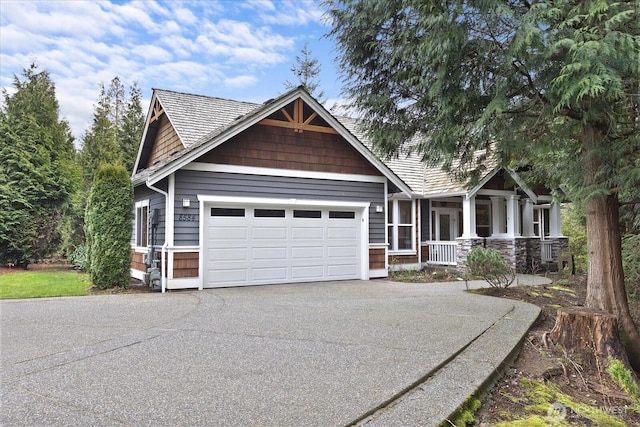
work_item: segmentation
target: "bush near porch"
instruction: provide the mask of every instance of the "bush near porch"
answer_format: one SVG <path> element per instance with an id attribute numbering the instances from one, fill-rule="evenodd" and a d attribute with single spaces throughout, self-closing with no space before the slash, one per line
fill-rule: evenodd
<path id="1" fill-rule="evenodd" d="M 476 247 L 469 252 L 466 260 L 466 264 L 469 274 L 480 277 L 488 282 L 492 287 L 503 288 L 509 287 L 513 282 L 515 278 L 515 273 L 503 258 L 501 253 L 497 250 L 488 248 Z"/>

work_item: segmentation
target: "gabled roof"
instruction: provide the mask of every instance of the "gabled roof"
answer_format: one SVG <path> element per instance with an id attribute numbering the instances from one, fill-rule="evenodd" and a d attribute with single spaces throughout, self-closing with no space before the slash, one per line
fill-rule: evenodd
<path id="1" fill-rule="evenodd" d="M 155 89 L 145 127 L 145 132 L 134 170 L 138 171 L 132 177 L 135 184 L 147 181 L 152 184 L 162 179 L 194 160 L 299 98 L 309 106 L 388 179 L 404 193 L 411 196 L 411 188 L 401 179 L 339 121 L 302 88 L 297 88 L 263 104 L 249 103 Z M 150 150 L 147 133 L 156 100 L 158 101 L 182 142 L 185 148 L 175 153 L 145 170 L 138 169 L 141 158 Z"/>
<path id="2" fill-rule="evenodd" d="M 183 147 L 187 148 L 191 146 L 215 129 L 225 126 L 242 116 L 262 106 L 262 104 L 231 100 L 221 98 L 198 95 L 159 89 L 153 89 L 153 94 L 145 123 L 145 129 L 133 171 L 138 170 L 140 160 L 145 159 L 149 155 L 155 134 L 151 132 L 150 122 L 154 114 L 154 109 L 158 104 L 162 109 L 182 142 Z"/>
<path id="3" fill-rule="evenodd" d="M 454 174 L 449 173 L 439 166 L 428 167 L 417 152 L 401 153 L 396 157 L 384 160 L 385 164 L 409 186 L 414 194 L 422 196 L 446 196 L 463 195 L 471 192 L 475 192 L 479 189 L 469 189 L 466 182 L 456 178 Z M 345 117 L 337 117 L 351 132 L 371 150 L 375 152 L 373 145 L 363 129 L 361 122 L 356 119 Z M 485 165 L 489 172 L 484 176 L 490 178 L 497 172 L 497 165 L 495 161 L 488 160 Z"/>
<path id="4" fill-rule="evenodd" d="M 160 102 L 173 126 L 185 146 L 189 147 L 216 128 L 225 126 L 237 119 L 262 106 L 261 104 L 238 101 L 212 97 L 174 92 L 166 90 L 154 89 L 154 93 Z"/>
<path id="5" fill-rule="evenodd" d="M 135 165 L 136 172 L 132 178 L 135 184 L 147 181 L 155 183 L 217 146 L 292 102 L 297 98 L 301 98 L 309 105 L 331 126 L 398 188 L 408 196 L 427 197 L 473 195 L 501 169 L 494 160 L 488 160 L 485 165 L 488 171 L 474 188 L 469 188 L 466 183 L 440 167 L 427 167 L 417 153 L 401 154 L 396 158 L 380 160 L 360 121 L 353 118 L 332 115 L 302 88 L 296 88 L 276 98 L 261 104 L 155 89 L 146 121 L 145 132 Z M 157 104 L 161 107 L 185 148 L 146 169 L 138 170 L 139 161 L 149 154 L 155 134 L 151 132 L 150 120 L 154 115 Z M 536 194 L 528 188 L 513 170 L 504 169 L 531 198 L 536 199 Z"/>

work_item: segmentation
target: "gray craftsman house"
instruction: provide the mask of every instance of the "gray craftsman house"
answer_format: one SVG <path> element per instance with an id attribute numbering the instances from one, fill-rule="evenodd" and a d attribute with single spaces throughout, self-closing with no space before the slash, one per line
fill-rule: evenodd
<path id="1" fill-rule="evenodd" d="M 426 168 L 416 156 L 382 161 L 371 150 L 355 120 L 334 116 L 300 87 L 262 104 L 251 103 L 155 89 L 152 98 L 132 178 L 135 192 L 135 220 L 132 247 L 132 277 L 146 279 L 149 266 L 156 263 L 158 280 L 164 289 L 217 287 L 386 277 L 390 269 L 439 265 L 463 270 L 466 254 L 474 245 L 499 249 L 516 271 L 525 271 L 533 265 L 556 263 L 568 244 L 560 229 L 560 207 L 545 187 L 528 188 L 512 170 L 496 168 L 487 173 L 473 189 L 437 168 Z"/>

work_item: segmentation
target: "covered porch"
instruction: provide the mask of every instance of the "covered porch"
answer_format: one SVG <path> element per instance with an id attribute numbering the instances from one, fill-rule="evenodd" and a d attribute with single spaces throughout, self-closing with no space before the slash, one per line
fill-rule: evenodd
<path id="1" fill-rule="evenodd" d="M 529 273 L 557 266 L 562 254 L 568 247 L 568 239 L 562 235 L 561 226 L 560 204 L 549 195 L 537 195 L 529 190 L 519 190 L 511 191 L 481 188 L 462 195 L 422 199 L 420 206 L 421 213 L 420 254 L 422 266 L 450 266 L 464 272 L 466 257 L 469 251 L 478 246 L 499 250 L 514 270 L 519 273 Z"/>

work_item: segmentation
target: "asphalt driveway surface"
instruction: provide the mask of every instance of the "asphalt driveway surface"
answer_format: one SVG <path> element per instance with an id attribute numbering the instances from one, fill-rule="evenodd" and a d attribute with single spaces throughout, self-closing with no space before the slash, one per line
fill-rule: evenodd
<path id="1" fill-rule="evenodd" d="M 381 281 L 349 281 L 173 292 L 164 294 L 135 294 L 1 301 L 1 425 L 110 425 L 321 426 L 348 425 L 406 391 L 499 321 L 512 314 L 516 302 L 464 293 L 462 284 L 403 284 Z"/>

